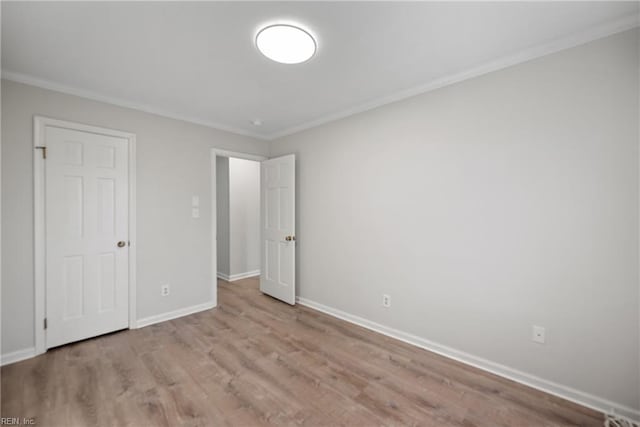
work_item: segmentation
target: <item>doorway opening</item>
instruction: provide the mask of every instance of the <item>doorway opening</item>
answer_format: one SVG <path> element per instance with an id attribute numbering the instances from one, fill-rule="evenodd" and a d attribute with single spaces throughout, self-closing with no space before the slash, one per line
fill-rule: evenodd
<path id="1" fill-rule="evenodd" d="M 212 305 L 217 306 L 217 294 L 218 280 L 230 281 L 259 276 L 259 288 L 261 292 L 294 306 L 296 299 L 295 261 L 296 255 L 295 216 L 295 155 L 291 154 L 269 159 L 263 156 L 213 149 L 211 149 L 212 233 L 211 263 L 212 267 Z M 234 246 L 240 249 L 240 257 L 234 260 Z M 242 183 L 243 190 L 238 193 L 234 184 Z M 234 208 L 234 201 L 239 201 L 238 208 Z M 234 223 L 240 228 L 234 233 Z"/>
<path id="2" fill-rule="evenodd" d="M 261 258 L 260 227 L 260 162 L 253 160 L 223 156 L 216 156 L 216 206 L 217 222 L 216 226 L 217 242 L 217 278 L 230 282 L 260 275 Z"/>

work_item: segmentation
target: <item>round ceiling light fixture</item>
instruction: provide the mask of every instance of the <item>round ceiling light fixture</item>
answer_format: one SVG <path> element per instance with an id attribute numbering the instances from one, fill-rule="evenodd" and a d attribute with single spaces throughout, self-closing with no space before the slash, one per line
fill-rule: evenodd
<path id="1" fill-rule="evenodd" d="M 274 61 L 285 64 L 296 64 L 305 62 L 315 55 L 317 47 L 316 42 L 309 32 L 297 26 L 286 24 L 278 24 L 268 26 L 260 30 L 256 37 L 256 45 L 259 51 L 268 58 Z"/>

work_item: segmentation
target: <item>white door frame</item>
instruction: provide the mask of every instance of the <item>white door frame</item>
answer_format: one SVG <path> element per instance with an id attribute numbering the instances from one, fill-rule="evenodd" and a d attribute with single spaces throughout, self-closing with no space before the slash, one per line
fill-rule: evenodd
<path id="1" fill-rule="evenodd" d="M 45 162 L 42 151 L 35 148 L 45 146 L 45 128 L 49 126 L 123 138 L 128 139 L 129 187 L 129 279 L 129 328 L 134 330 L 137 326 L 136 301 L 136 135 L 131 133 L 35 115 L 33 124 L 34 142 L 34 261 L 35 270 L 34 307 L 34 320 L 35 354 L 38 355 L 46 352 L 46 331 L 44 327 L 44 320 L 46 316 L 46 225 L 45 199 Z"/>
<path id="2" fill-rule="evenodd" d="M 268 159 L 268 157 L 264 156 L 213 148 L 211 151 L 211 207 L 212 241 L 211 245 L 212 265 L 212 296 L 213 305 L 217 307 L 217 208 L 216 179 L 216 157 L 230 157 L 256 161 L 260 162 Z"/>

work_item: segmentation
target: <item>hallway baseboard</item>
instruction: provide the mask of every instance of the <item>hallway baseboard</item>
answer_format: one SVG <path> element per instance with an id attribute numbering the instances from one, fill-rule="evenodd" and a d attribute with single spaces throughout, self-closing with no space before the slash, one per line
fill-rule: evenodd
<path id="1" fill-rule="evenodd" d="M 218 272 L 217 277 L 221 279 L 226 281 L 231 282 L 251 277 L 259 276 L 260 274 L 260 270 L 255 270 L 253 271 L 252 271 L 241 273 L 231 275 L 227 275 L 223 273 Z"/>

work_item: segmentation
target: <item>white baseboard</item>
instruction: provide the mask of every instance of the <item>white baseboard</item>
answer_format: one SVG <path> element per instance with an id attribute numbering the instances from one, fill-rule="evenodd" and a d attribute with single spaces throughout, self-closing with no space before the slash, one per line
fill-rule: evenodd
<path id="1" fill-rule="evenodd" d="M 0 366 L 4 366 L 24 360 L 29 359 L 36 356 L 36 351 L 34 347 L 20 350 L 5 354 L 2 354 L 0 360 Z"/>
<path id="2" fill-rule="evenodd" d="M 559 384 L 535 376 L 486 359 L 481 358 L 434 342 L 408 333 L 391 328 L 345 312 L 298 296 L 296 301 L 300 304 L 343 320 L 424 349 L 514 381 L 573 402 L 604 413 L 620 415 L 636 421 L 640 420 L 640 410 L 623 405 Z"/>
<path id="3" fill-rule="evenodd" d="M 211 302 L 205 303 L 187 307 L 169 312 L 147 317 L 137 320 L 137 328 L 140 328 L 154 324 L 170 320 L 185 316 L 210 309 L 215 307 L 215 303 Z"/>
<path id="4" fill-rule="evenodd" d="M 227 275 L 223 273 L 218 272 L 217 277 L 221 279 L 226 281 L 231 282 L 251 277 L 259 276 L 260 274 L 260 270 L 255 270 L 253 271 L 252 271 L 241 273 L 231 275 Z"/>

